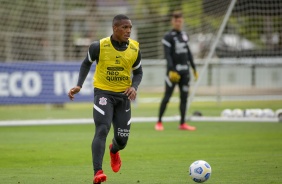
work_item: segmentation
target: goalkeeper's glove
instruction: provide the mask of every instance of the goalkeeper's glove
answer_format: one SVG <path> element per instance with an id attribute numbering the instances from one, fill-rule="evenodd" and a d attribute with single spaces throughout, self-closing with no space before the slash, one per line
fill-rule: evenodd
<path id="1" fill-rule="evenodd" d="M 198 79 L 198 72 L 195 70 L 193 70 L 194 80 L 197 81 Z"/>
<path id="2" fill-rule="evenodd" d="M 175 71 L 169 71 L 169 77 L 170 81 L 174 83 L 178 83 L 180 79 L 180 75 Z"/>

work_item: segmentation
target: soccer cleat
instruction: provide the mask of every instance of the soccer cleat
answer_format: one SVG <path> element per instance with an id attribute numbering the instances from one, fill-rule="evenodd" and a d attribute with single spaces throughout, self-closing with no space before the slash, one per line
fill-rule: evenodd
<path id="1" fill-rule="evenodd" d="M 101 182 L 105 182 L 107 178 L 107 177 L 103 172 L 103 170 L 99 170 L 95 175 L 93 179 L 93 184 L 100 184 Z"/>
<path id="2" fill-rule="evenodd" d="M 157 124 L 155 126 L 155 130 L 158 131 L 163 131 L 164 129 L 162 122 L 157 122 Z"/>
<path id="3" fill-rule="evenodd" d="M 180 130 L 185 130 L 192 131 L 196 130 L 196 127 L 188 125 L 189 124 L 183 123 L 185 124 L 181 124 L 179 127 Z"/>
<path id="4" fill-rule="evenodd" d="M 111 143 L 109 147 L 110 151 L 111 163 L 111 167 L 114 172 L 118 172 L 120 169 L 121 165 L 121 161 L 120 157 L 119 152 L 115 153 L 115 154 L 111 152 L 112 145 Z"/>

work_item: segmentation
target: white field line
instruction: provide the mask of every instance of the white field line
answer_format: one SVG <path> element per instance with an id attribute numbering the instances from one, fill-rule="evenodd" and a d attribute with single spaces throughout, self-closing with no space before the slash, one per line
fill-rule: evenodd
<path id="1" fill-rule="evenodd" d="M 42 125 L 54 125 L 75 124 L 91 124 L 93 123 L 93 119 L 50 119 L 48 120 L 12 120 L 0 121 L 0 126 L 23 126 Z M 245 117 L 240 118 L 236 118 L 232 117 L 233 118 L 221 117 L 193 117 L 195 116 L 186 119 L 189 121 L 194 122 L 262 122 L 273 123 L 277 123 L 279 122 L 278 118 L 243 118 Z M 144 123 L 149 122 L 153 123 L 157 122 L 158 118 L 156 117 L 133 117 L 131 122 L 134 123 Z M 163 117 L 163 122 L 175 122 L 180 120 L 180 116 L 173 116 L 169 117 Z"/>
<path id="2" fill-rule="evenodd" d="M 266 95 L 262 96 L 256 95 L 258 96 L 253 95 L 251 96 L 222 96 L 220 97 L 221 101 L 247 101 L 254 100 L 252 101 L 260 100 L 264 101 L 265 100 L 282 100 L 282 95 Z M 140 103 L 160 103 L 162 99 L 163 98 L 157 97 L 149 97 L 145 98 L 137 98 L 137 104 Z M 218 100 L 216 96 L 205 96 L 201 97 L 194 97 L 196 98 L 192 101 L 211 101 L 213 102 Z M 179 97 L 171 97 L 170 102 L 179 103 Z"/>
<path id="3" fill-rule="evenodd" d="M 271 118 L 251 117 L 206 117 L 202 116 L 204 117 L 191 117 L 190 116 L 189 121 L 196 122 L 256 122 L 254 123 L 261 122 L 274 123 L 278 123 L 279 121 L 280 120 L 276 117 Z"/>

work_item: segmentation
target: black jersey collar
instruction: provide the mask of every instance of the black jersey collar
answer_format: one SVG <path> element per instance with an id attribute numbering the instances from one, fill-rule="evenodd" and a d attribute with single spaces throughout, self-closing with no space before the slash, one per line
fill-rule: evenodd
<path id="1" fill-rule="evenodd" d="M 116 49 L 121 50 L 126 49 L 128 47 L 129 41 L 127 42 L 122 42 L 120 43 L 112 38 L 112 36 L 110 37 L 111 41 L 111 42 Z"/>
<path id="2" fill-rule="evenodd" d="M 178 34 L 182 32 L 183 31 L 179 30 L 172 29 L 172 31 L 177 33 Z"/>

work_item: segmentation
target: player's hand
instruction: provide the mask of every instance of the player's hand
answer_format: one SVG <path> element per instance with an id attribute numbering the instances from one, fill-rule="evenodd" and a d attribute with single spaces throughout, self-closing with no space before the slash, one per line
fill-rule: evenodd
<path id="1" fill-rule="evenodd" d="M 198 79 L 198 72 L 195 70 L 193 70 L 194 80 L 197 81 Z"/>
<path id="2" fill-rule="evenodd" d="M 174 83 L 178 83 L 180 79 L 180 75 L 175 71 L 169 71 L 169 77 L 170 81 Z"/>
<path id="3" fill-rule="evenodd" d="M 136 98 L 137 93 L 134 87 L 129 87 L 129 89 L 128 87 L 124 93 L 128 98 L 128 99 L 132 101 L 136 99 Z"/>
<path id="4" fill-rule="evenodd" d="M 78 93 L 80 91 L 81 87 L 79 86 L 77 86 L 72 88 L 69 90 L 68 97 L 71 99 L 69 100 L 73 100 L 74 99 L 74 95 Z"/>

